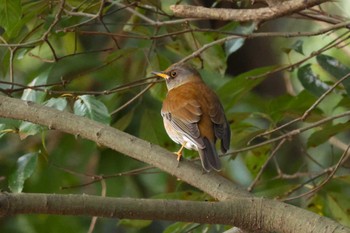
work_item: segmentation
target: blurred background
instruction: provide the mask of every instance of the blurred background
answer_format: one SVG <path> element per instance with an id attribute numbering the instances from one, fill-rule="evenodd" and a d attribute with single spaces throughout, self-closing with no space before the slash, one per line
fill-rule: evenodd
<path id="1" fill-rule="evenodd" d="M 177 151 L 179 147 L 165 133 L 160 112 L 162 101 L 166 94 L 166 86 L 151 76 L 151 71 L 159 71 L 182 59 L 198 69 L 206 83 L 219 95 L 231 126 L 232 136 L 230 153 L 222 157 L 224 166 L 222 175 L 245 187 L 257 195 L 282 200 L 336 220 L 350 227 L 349 208 L 350 180 L 347 157 L 349 142 L 349 116 L 336 117 L 349 111 L 350 81 L 344 81 L 325 96 L 321 96 L 338 80 L 350 73 L 349 16 L 350 2 L 341 0 L 265 22 L 243 23 L 209 20 L 177 20 L 169 9 L 172 4 L 188 4 L 239 9 L 269 7 L 266 1 L 147 1 L 74 1 L 44 1 L 14 0 L 0 8 L 0 45 L 0 94 L 35 102 L 94 119 L 172 151 Z M 114 197 L 157 198 L 191 200 L 211 200 L 210 196 L 157 169 L 75 135 L 70 135 L 26 122 L 0 118 L 0 186 L 3 191 L 19 192 L 104 195 Z M 67 232 L 224 232 L 229 226 L 159 221 L 100 219 L 93 225 L 91 218 L 81 217 L 37 215 L 20 215 L 0 219 L 0 232 Z M 185 150 L 185 159 L 196 159 L 197 152 Z M 213 43 L 198 56 L 191 55 L 209 43 Z M 292 136 L 287 133 L 299 128 L 302 132 Z M 218 43 L 225 37 L 232 37 L 227 42 Z M 310 112 L 305 118 L 301 118 L 310 107 Z M 270 134 L 260 134 L 273 129 Z M 330 118 L 322 124 L 317 122 Z M 312 107 L 321 98 L 320 104 Z"/>

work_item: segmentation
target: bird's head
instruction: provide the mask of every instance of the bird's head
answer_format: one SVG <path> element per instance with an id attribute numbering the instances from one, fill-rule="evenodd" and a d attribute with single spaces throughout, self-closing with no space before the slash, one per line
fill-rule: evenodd
<path id="1" fill-rule="evenodd" d="M 167 88 L 169 91 L 172 89 L 182 85 L 189 82 L 201 80 L 201 77 L 199 73 L 192 67 L 191 66 L 184 63 L 179 63 L 181 64 L 175 64 L 171 66 L 164 71 L 160 72 L 152 72 L 152 74 L 156 75 L 165 79 L 166 81 Z"/>

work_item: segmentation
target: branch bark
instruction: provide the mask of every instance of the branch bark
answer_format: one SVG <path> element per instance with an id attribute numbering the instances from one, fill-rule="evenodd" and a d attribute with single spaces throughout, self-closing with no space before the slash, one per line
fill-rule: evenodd
<path id="1" fill-rule="evenodd" d="M 242 22 L 251 21 L 265 21 L 280 17 L 285 15 L 289 15 L 314 6 L 319 5 L 330 0 L 291 0 L 285 1 L 270 7 L 266 7 L 257 9 L 237 9 L 215 8 L 208 8 L 200 6 L 182 5 L 173 5 L 169 7 L 173 12 L 175 16 L 179 17 L 190 18 L 196 18 L 218 20 L 222 20 Z"/>
<path id="2" fill-rule="evenodd" d="M 192 217 L 184 218 L 178 211 L 177 205 L 168 204 L 168 200 L 144 200 L 138 202 L 137 211 L 146 211 L 154 205 L 159 205 L 152 218 L 158 217 L 163 220 L 163 214 L 169 220 L 192 221 L 204 222 L 194 216 L 200 213 L 211 213 L 206 215 L 208 221 L 212 218 L 216 219 L 215 213 L 209 210 L 218 208 L 224 213 L 216 223 L 228 222 L 244 229 L 275 232 L 350 232 L 350 230 L 331 220 L 303 209 L 280 202 L 266 199 L 256 198 L 217 173 L 203 173 L 200 165 L 185 160 L 181 162 L 179 167 L 176 166 L 177 162 L 175 157 L 169 152 L 162 148 L 106 125 L 66 112 L 60 111 L 30 102 L 12 98 L 0 96 L 0 117 L 9 118 L 28 121 L 46 126 L 50 129 L 56 129 L 68 133 L 86 138 L 100 144 L 157 167 L 170 174 L 208 193 L 217 199 L 226 202 L 204 204 L 195 203 L 200 210 L 196 209 Z M 151 218 L 150 212 L 146 212 L 141 216 L 132 211 L 130 215 L 122 214 L 117 214 L 121 205 L 117 199 L 101 197 L 91 197 L 86 195 L 74 196 L 55 195 L 13 194 L 2 194 L 0 202 L 0 208 L 1 214 L 31 213 L 68 214 L 80 214 L 96 216 L 110 216 L 122 218 Z M 189 202 L 184 202 L 183 206 L 185 213 Z M 177 213 L 176 217 L 170 213 L 175 209 Z M 66 205 L 64 209 L 58 210 L 62 204 Z M 226 205 L 231 206 L 226 209 L 221 209 Z M 120 200 L 130 203 L 125 198 Z M 109 209 L 106 215 L 105 209 Z M 221 220 L 222 216 L 226 220 Z M 239 202 L 243 205 L 238 206 Z"/>
<path id="3" fill-rule="evenodd" d="M 323 233 L 343 233 L 350 232 L 348 228 L 342 226 L 331 220 L 303 210 L 299 208 L 272 200 L 260 198 L 235 198 L 229 201 L 217 202 L 209 202 L 187 201 L 161 200 L 125 198 L 116 198 L 85 195 L 32 194 L 16 194 L 2 193 L 0 196 L 0 217 L 15 214 L 48 214 L 71 215 L 85 215 L 113 218 L 119 218 L 142 219 L 152 220 L 156 219 L 189 222 L 232 225 L 255 232 L 289 232 L 308 233 L 312 232 Z M 295 221 L 290 221 L 289 216 L 301 214 Z M 278 230 L 275 226 L 279 226 Z"/>

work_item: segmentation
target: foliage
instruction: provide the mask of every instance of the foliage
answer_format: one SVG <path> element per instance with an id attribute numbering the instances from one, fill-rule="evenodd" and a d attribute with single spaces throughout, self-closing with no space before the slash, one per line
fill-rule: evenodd
<path id="1" fill-rule="evenodd" d="M 128 5 L 113 1 L 58 1 L 0 0 L 0 91 L 7 95 L 90 118 L 119 129 L 173 151 L 179 148 L 165 133 L 160 115 L 161 101 L 166 93 L 165 84 L 157 84 L 155 79 L 146 79 L 152 70 L 162 70 L 171 64 L 185 58 L 200 71 L 204 79 L 220 96 L 232 130 L 231 153 L 223 158 L 225 162 L 224 175 L 252 189 L 257 195 L 283 199 L 290 199 L 318 187 L 329 174 L 329 170 L 340 164 L 335 176 L 310 195 L 294 199 L 296 204 L 322 215 L 328 216 L 350 227 L 350 221 L 347 214 L 350 203 L 347 195 L 350 191 L 347 161 L 340 158 L 348 146 L 349 136 L 349 108 L 350 78 L 335 84 L 350 73 L 348 28 L 341 30 L 330 29 L 327 33 L 331 34 L 333 39 L 324 40 L 324 33 L 315 33 L 315 37 L 303 37 L 317 25 L 317 19 L 304 18 L 310 28 L 303 28 L 290 22 L 276 22 L 275 31 L 281 23 L 286 32 L 280 32 L 281 39 L 265 39 L 274 36 L 273 32 L 265 34 L 264 46 L 270 45 L 275 51 L 269 50 L 274 58 L 255 49 L 252 54 L 259 60 L 269 60 L 269 66 L 251 62 L 243 57 L 236 58 L 245 61 L 246 70 L 239 70 L 240 74 L 235 76 L 227 72 L 240 49 L 244 49 L 245 43 L 262 36 L 257 30 L 257 24 L 221 23 L 208 28 L 210 23 L 199 21 L 184 21 L 180 23 L 161 23 L 172 20 L 168 6 L 178 1 L 150 1 L 132 2 Z M 108 196 L 119 196 L 192 200 L 206 200 L 210 197 L 158 170 L 154 173 L 138 172 L 105 180 L 106 186 L 101 183 L 89 184 L 94 175 L 126 173 L 148 166 L 123 155 L 82 139 L 77 135 L 68 135 L 29 122 L 0 118 L 0 184 L 2 190 L 15 192 L 86 193 L 100 195 L 103 191 Z M 26 228 L 33 232 L 87 232 L 90 220 L 86 218 L 54 216 L 16 216 L 0 221 L 0 232 L 22 232 Z M 99 219 L 95 227 L 95 232 L 222 232 L 228 226 L 213 226 L 179 222 L 145 221 L 115 220 Z M 347 18 L 319 11 L 327 20 L 324 27 L 329 27 L 335 19 L 343 23 Z M 280 136 L 287 139 L 275 153 L 275 162 L 267 160 L 281 140 L 274 140 Z M 246 34 L 222 43 L 214 43 L 232 34 Z M 137 97 L 151 81 L 156 84 L 150 90 Z M 272 86 L 272 91 L 263 93 L 258 89 L 265 85 Z M 197 156 L 196 152 L 185 151 L 185 157 Z M 292 30 L 296 31 L 298 38 L 289 38 Z M 208 45 L 199 55 L 192 53 Z M 288 134 L 294 130 L 301 130 L 297 135 Z M 276 95 L 278 89 L 286 90 L 282 94 Z M 277 79 L 282 80 L 282 85 L 273 82 Z M 265 162 L 266 167 L 258 174 Z"/>

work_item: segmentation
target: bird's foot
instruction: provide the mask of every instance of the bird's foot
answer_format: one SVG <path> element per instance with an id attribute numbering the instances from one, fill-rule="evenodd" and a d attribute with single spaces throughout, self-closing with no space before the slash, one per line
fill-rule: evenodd
<path id="1" fill-rule="evenodd" d="M 182 157 L 182 151 L 179 151 L 174 153 L 177 155 L 177 160 L 179 163 Z"/>
<path id="2" fill-rule="evenodd" d="M 182 156 L 182 152 L 184 148 L 184 145 L 182 145 L 182 147 L 176 152 L 173 153 L 177 156 L 177 160 L 178 162 L 177 167 L 179 167 L 179 164 L 181 160 Z"/>
<path id="3" fill-rule="evenodd" d="M 182 151 L 179 151 L 175 153 L 177 156 L 177 160 L 178 162 L 177 165 L 178 168 L 182 157 Z"/>
<path id="4" fill-rule="evenodd" d="M 179 162 L 180 161 L 182 156 L 182 152 L 184 148 L 184 145 L 182 145 L 180 149 L 176 152 L 175 153 L 177 156 L 177 161 Z"/>

